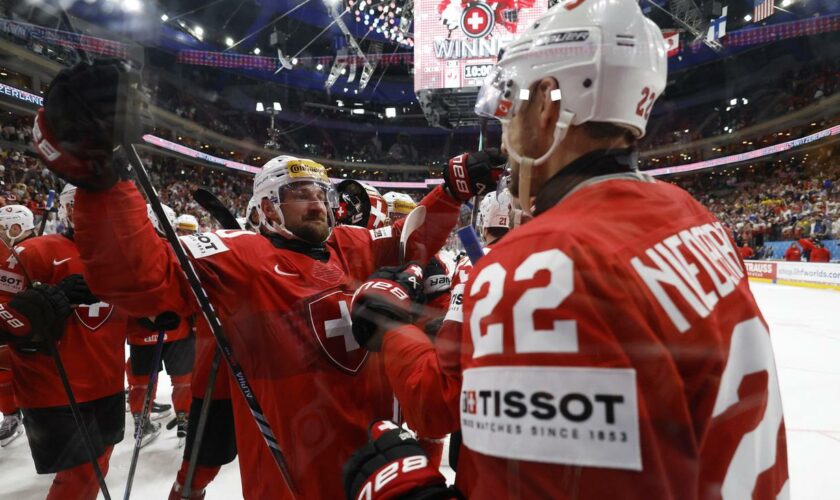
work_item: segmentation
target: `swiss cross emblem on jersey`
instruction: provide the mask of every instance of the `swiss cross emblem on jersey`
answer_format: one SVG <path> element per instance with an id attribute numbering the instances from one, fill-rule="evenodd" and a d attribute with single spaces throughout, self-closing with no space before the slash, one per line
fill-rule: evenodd
<path id="1" fill-rule="evenodd" d="M 482 38 L 488 35 L 492 31 L 495 21 L 495 16 L 493 10 L 486 4 L 482 2 L 469 3 L 461 15 L 460 25 L 463 32 L 470 38 Z"/>
<path id="2" fill-rule="evenodd" d="M 93 304 L 83 304 L 79 305 L 74 309 L 74 313 L 78 321 L 88 329 L 94 331 L 101 327 L 110 317 L 114 310 L 114 306 L 104 302 L 98 302 Z"/>
<path id="3" fill-rule="evenodd" d="M 352 325 L 350 317 L 350 305 L 353 294 L 339 290 L 335 290 L 311 301 L 308 305 L 311 327 L 316 341 L 320 346 L 331 363 L 349 375 L 355 375 L 365 362 L 368 352 L 358 344 L 352 334 Z"/>

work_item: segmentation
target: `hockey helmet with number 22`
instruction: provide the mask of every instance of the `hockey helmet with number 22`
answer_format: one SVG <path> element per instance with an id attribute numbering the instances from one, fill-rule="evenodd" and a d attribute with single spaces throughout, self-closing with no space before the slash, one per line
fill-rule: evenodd
<path id="1" fill-rule="evenodd" d="M 666 87 L 667 63 L 665 44 L 660 29 L 643 15 L 636 0 L 560 0 L 507 46 L 480 89 L 475 107 L 477 115 L 497 119 L 506 125 L 529 97 L 531 86 L 543 78 L 553 76 L 559 87 L 550 94 L 552 101 L 560 101 L 560 111 L 555 130 L 553 143 L 543 155 L 536 159 L 524 157 L 512 147 L 504 130 L 502 138 L 510 158 L 520 165 L 520 199 L 529 200 L 531 167 L 544 164 L 563 140 L 569 127 L 587 122 L 607 122 L 627 128 L 637 137 L 643 137 L 653 103 Z M 527 210 L 529 203 L 523 202 L 523 209 Z"/>

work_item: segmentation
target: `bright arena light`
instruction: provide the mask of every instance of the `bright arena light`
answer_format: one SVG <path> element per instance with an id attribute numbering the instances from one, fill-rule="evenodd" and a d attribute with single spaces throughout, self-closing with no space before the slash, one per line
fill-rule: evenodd
<path id="1" fill-rule="evenodd" d="M 226 46 L 231 47 L 234 45 L 234 40 L 230 37 L 225 37 L 225 42 Z"/>
<path id="2" fill-rule="evenodd" d="M 139 0 L 124 0 L 122 6 L 124 11 L 133 13 L 137 13 L 143 11 L 143 3 Z"/>
<path id="3" fill-rule="evenodd" d="M 391 118 L 395 118 L 397 113 L 396 112 L 396 108 L 392 107 L 389 107 L 385 109 L 385 113 L 386 117 Z"/>

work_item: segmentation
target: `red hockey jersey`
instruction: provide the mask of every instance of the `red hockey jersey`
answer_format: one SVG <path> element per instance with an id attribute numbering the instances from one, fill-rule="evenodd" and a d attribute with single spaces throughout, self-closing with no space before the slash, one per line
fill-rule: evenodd
<path id="1" fill-rule="evenodd" d="M 56 344 L 66 370 L 76 400 L 80 403 L 120 393 L 123 389 L 125 356 L 124 351 L 127 316 L 108 302 L 101 302 L 94 304 L 77 306 L 66 322 L 64 334 Z M 13 256 L 2 262 L 4 276 L 18 274 L 22 277 L 21 263 L 34 281 L 55 285 L 68 275 L 82 273 L 82 263 L 75 242 L 62 235 L 49 235 L 28 239 L 16 247 L 22 263 L 17 262 Z M 69 405 L 52 357 L 48 354 L 23 352 L 12 347 L 11 356 L 13 366 L 15 398 L 21 408 L 34 408 Z M 11 299 L 11 295 L 2 294 L 0 302 L 6 303 Z M 23 289 L 29 285 L 24 277 L 19 289 Z"/>
<path id="2" fill-rule="evenodd" d="M 470 498 L 775 498 L 789 489 L 784 424 L 770 335 L 750 291 L 742 261 L 723 228 L 710 213 L 681 189 L 642 176 L 590 182 L 526 225 L 511 232 L 473 269 L 465 291 L 459 414 L 463 443 L 455 482 Z M 405 328 L 386 335 L 383 350 L 392 384 L 431 388 L 451 382 L 426 340 Z"/>
<path id="3" fill-rule="evenodd" d="M 374 418 L 392 417 L 392 393 L 383 370 L 381 356 L 370 355 L 355 342 L 351 332 L 349 304 L 355 288 L 379 266 L 396 264 L 401 222 L 393 226 L 373 230 L 351 227 L 337 227 L 326 244 L 329 258 L 324 262 L 288 249 L 276 247 L 269 239 L 246 231 L 226 231 L 182 237 L 182 241 L 218 313 L 236 355 L 283 450 L 301 498 L 340 498 L 343 494 L 340 480 L 342 466 L 352 453 L 367 441 L 367 427 Z M 77 192 L 75 208 L 76 236 L 94 291 L 141 317 L 169 309 L 185 316 L 196 312 L 195 302 L 174 256 L 153 232 L 141 196 L 129 182 L 101 193 Z M 286 489 L 241 393 L 234 389 L 232 396 L 244 496 L 248 498 L 286 498 Z M 438 187 L 422 201 L 428 211 L 425 223 L 408 242 L 409 258 L 425 261 L 442 246 L 458 217 L 459 205 Z"/>
<path id="4" fill-rule="evenodd" d="M 137 346 L 155 345 L 157 341 L 158 332 L 150 330 L 140 325 L 138 318 L 130 318 L 127 325 L 127 344 Z M 164 339 L 164 343 L 167 343 L 188 338 L 191 332 L 191 328 L 190 323 L 187 318 L 182 318 L 176 329 L 165 332 Z"/>

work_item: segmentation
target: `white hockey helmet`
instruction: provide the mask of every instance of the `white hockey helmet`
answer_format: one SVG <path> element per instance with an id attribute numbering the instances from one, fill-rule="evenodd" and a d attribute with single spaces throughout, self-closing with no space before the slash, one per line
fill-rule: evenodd
<path id="1" fill-rule="evenodd" d="M 183 214 L 178 216 L 176 220 L 176 228 L 183 231 L 193 233 L 198 232 L 199 228 L 199 223 L 196 217 L 190 214 Z"/>
<path id="2" fill-rule="evenodd" d="M 242 218 L 245 222 L 241 224 L 243 228 L 257 232 L 259 232 L 260 222 L 260 212 L 259 205 L 255 197 L 249 199 L 246 209 L 245 214 Z"/>
<path id="3" fill-rule="evenodd" d="M 71 218 L 68 213 L 68 210 L 74 206 L 74 201 L 76 193 L 76 187 L 68 182 L 63 188 L 59 196 L 58 210 L 57 214 L 60 222 L 66 228 L 73 228 L 73 223 Z"/>
<path id="4" fill-rule="evenodd" d="M 147 213 L 148 217 L 158 234 L 163 235 L 165 234 L 157 216 L 152 209 L 151 205 L 147 203 Z M 175 211 L 171 208 L 165 204 L 161 204 L 164 212 L 169 223 L 171 227 L 175 228 L 177 219 Z"/>
<path id="5" fill-rule="evenodd" d="M 290 238 L 301 239 L 286 228 L 282 209 L 284 190 L 297 183 L 308 183 L 316 185 L 323 190 L 327 213 L 328 223 L 330 230 L 324 240 L 328 239 L 335 225 L 334 211 L 338 204 L 336 192 L 330 181 L 324 166 L 312 160 L 283 155 L 268 161 L 256 175 L 254 179 L 253 198 L 256 204 L 260 219 L 261 229 Z M 261 202 L 266 198 L 273 204 L 280 220 L 279 222 L 269 221 L 262 209 Z"/>
<path id="6" fill-rule="evenodd" d="M 388 215 L 392 223 L 396 220 L 407 216 L 418 204 L 407 194 L 395 191 L 391 191 L 384 194 L 383 197 L 387 205 Z"/>
<path id="7" fill-rule="evenodd" d="M 506 132 L 502 137 L 509 156 L 521 166 L 532 161 L 535 166 L 545 163 L 565 136 L 570 125 L 578 125 L 588 122 L 606 122 L 625 127 L 640 138 L 644 135 L 651 108 L 666 86 L 667 62 L 665 43 L 659 28 L 643 15 L 636 0 L 560 0 L 507 46 L 480 89 L 475 107 L 477 115 L 499 119 L 504 125 L 514 116 L 524 100 L 529 99 L 531 86 L 542 78 L 553 77 L 559 86 L 550 97 L 560 103 L 560 113 L 556 126 L 553 145 L 540 157 L 523 162 L 523 157 L 510 146 Z M 528 186 L 519 185 L 527 192 L 530 187 L 530 164 L 519 172 L 528 176 Z"/>
<path id="8" fill-rule="evenodd" d="M 493 227 L 500 228 L 512 228 L 511 219 L 513 207 L 512 206 L 512 198 L 509 191 L 506 189 L 499 192 L 492 192 L 485 195 L 480 204 L 479 213 L 479 221 L 477 225 L 482 229 Z"/>
<path id="9" fill-rule="evenodd" d="M 33 212 L 30 209 L 22 205 L 8 205 L 0 208 L 0 228 L 4 231 L 7 241 L 12 242 L 20 238 L 23 233 L 35 229 Z M 9 232 L 15 224 L 20 226 L 20 233 L 13 237 Z"/>

